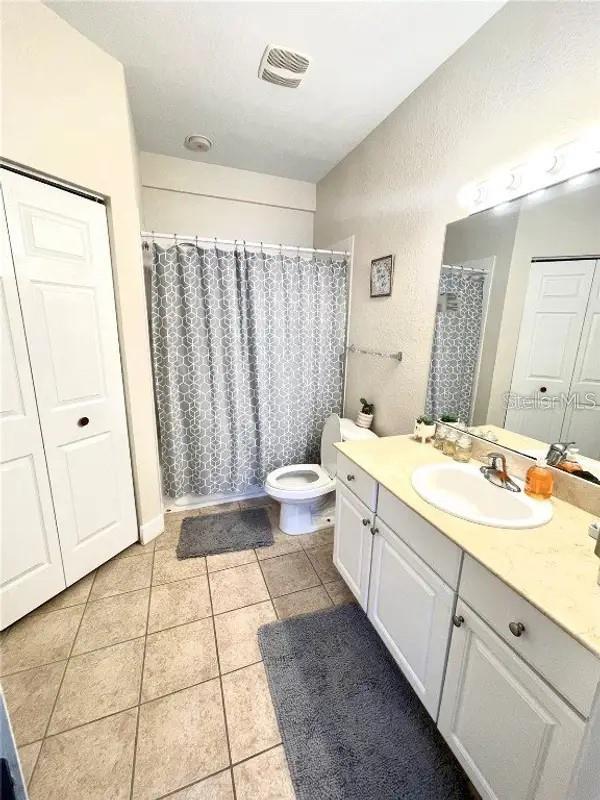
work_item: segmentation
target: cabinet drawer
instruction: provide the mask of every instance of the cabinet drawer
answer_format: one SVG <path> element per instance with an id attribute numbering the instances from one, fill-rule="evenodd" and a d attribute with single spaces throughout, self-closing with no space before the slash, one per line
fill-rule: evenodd
<path id="1" fill-rule="evenodd" d="M 343 482 L 357 497 L 363 501 L 372 512 L 376 509 L 377 501 L 377 484 L 375 480 L 357 465 L 352 461 L 342 454 L 338 452 L 337 459 L 337 478 Z"/>
<path id="2" fill-rule="evenodd" d="M 455 590 L 458 585 L 462 553 L 458 546 L 382 486 L 379 490 L 377 513 L 378 517 L 388 524 L 397 535 L 415 552 L 450 586 Z"/>
<path id="3" fill-rule="evenodd" d="M 596 689 L 600 680 L 600 660 L 521 596 L 469 556 L 465 555 L 460 583 L 459 594 L 495 631 L 585 717 L 589 716 Z M 522 624 L 524 629 L 520 636 L 514 635 L 509 627 L 511 623 Z"/>

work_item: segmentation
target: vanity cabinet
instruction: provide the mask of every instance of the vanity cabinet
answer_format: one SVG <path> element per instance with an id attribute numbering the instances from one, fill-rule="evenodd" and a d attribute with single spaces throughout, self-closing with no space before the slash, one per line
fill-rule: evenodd
<path id="1" fill-rule="evenodd" d="M 600 659 L 450 539 L 345 456 L 340 456 L 343 473 L 338 475 L 334 545 L 334 563 L 478 791 L 483 800 L 598 800 L 600 745 Z"/>
<path id="2" fill-rule="evenodd" d="M 484 800 L 567 800 L 570 783 L 584 734 L 585 723 L 534 670 L 529 667 L 467 604 L 459 600 L 456 611 L 458 626 L 453 632 L 438 722 L 439 729 Z"/>
<path id="3" fill-rule="evenodd" d="M 362 607 L 366 612 L 367 606 L 373 534 L 374 513 L 344 485 L 338 482 L 336 493 L 335 531 L 333 561 L 344 580 Z"/>
<path id="4" fill-rule="evenodd" d="M 378 517 L 375 522 L 368 603 L 368 617 L 433 719 L 437 717 L 452 616 L 455 601 L 453 590 Z"/>

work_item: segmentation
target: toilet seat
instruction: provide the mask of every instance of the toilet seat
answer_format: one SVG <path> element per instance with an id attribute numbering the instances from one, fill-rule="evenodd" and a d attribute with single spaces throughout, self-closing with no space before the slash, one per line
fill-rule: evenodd
<path id="1" fill-rule="evenodd" d="M 317 464 L 301 464 L 284 466 L 274 470 L 267 477 L 266 483 L 269 488 L 269 494 L 276 499 L 282 499 L 293 498 L 298 499 L 315 498 L 334 490 L 336 483 L 335 477 L 331 477 L 325 469 Z"/>

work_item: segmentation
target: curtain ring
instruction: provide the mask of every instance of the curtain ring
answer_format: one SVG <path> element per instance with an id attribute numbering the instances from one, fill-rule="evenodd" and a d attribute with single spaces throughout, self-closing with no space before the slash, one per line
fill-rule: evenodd
<path id="1" fill-rule="evenodd" d="M 173 235 L 174 237 L 174 241 L 176 247 L 178 244 L 177 238 L 177 234 L 175 233 Z"/>
<path id="2" fill-rule="evenodd" d="M 260 250 L 263 261 L 264 259 L 264 252 L 263 243 L 261 240 L 260 245 Z"/>
<path id="3" fill-rule="evenodd" d="M 195 246 L 198 250 L 198 236 L 196 233 L 195 238 Z"/>

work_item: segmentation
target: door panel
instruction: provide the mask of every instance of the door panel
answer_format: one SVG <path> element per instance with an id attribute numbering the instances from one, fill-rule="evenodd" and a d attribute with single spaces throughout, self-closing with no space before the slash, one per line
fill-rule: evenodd
<path id="1" fill-rule="evenodd" d="M 459 600 L 457 611 L 465 620 L 460 629 L 454 627 L 439 717 L 438 727 L 484 800 L 567 800 L 569 786 L 584 732 L 585 724 L 556 693 L 506 645 L 466 604 Z"/>
<path id="2" fill-rule="evenodd" d="M 449 639 L 455 593 L 389 528 L 376 517 L 368 608 L 368 616 L 433 719 L 437 718 L 444 668 Z"/>
<path id="3" fill-rule="evenodd" d="M 339 481 L 336 490 L 336 507 L 333 560 L 339 572 L 365 611 L 367 607 L 372 544 L 371 528 L 373 524 L 374 515 L 357 497 Z"/>
<path id="4" fill-rule="evenodd" d="M 67 584 L 72 583 L 138 539 L 120 361 L 107 226 L 104 206 L 93 201 L 10 172 L 3 172 L 8 223 L 19 291 L 31 357 L 37 399 L 62 550 Z"/>
<path id="5" fill-rule="evenodd" d="M 574 401 L 567 410 L 561 435 L 562 441 L 576 441 L 582 455 L 595 459 L 600 459 L 600 261 L 596 261 L 593 281 L 574 370 L 570 393 Z"/>
<path id="6" fill-rule="evenodd" d="M 559 398 L 567 395 L 571 386 L 574 366 L 583 327 L 594 271 L 594 261 L 537 262 L 532 263 L 520 331 L 511 388 L 512 395 L 535 400 L 536 407 L 508 408 L 504 427 L 547 442 L 560 441 L 566 405 Z"/>
<path id="7" fill-rule="evenodd" d="M 4 628 L 65 588 L 65 582 L 35 397 L 8 236 L 2 198 L 0 193 L 0 333 L 1 355 L 0 432 L 1 463 L 0 470 L 1 517 L 0 568 L 0 628 Z"/>

